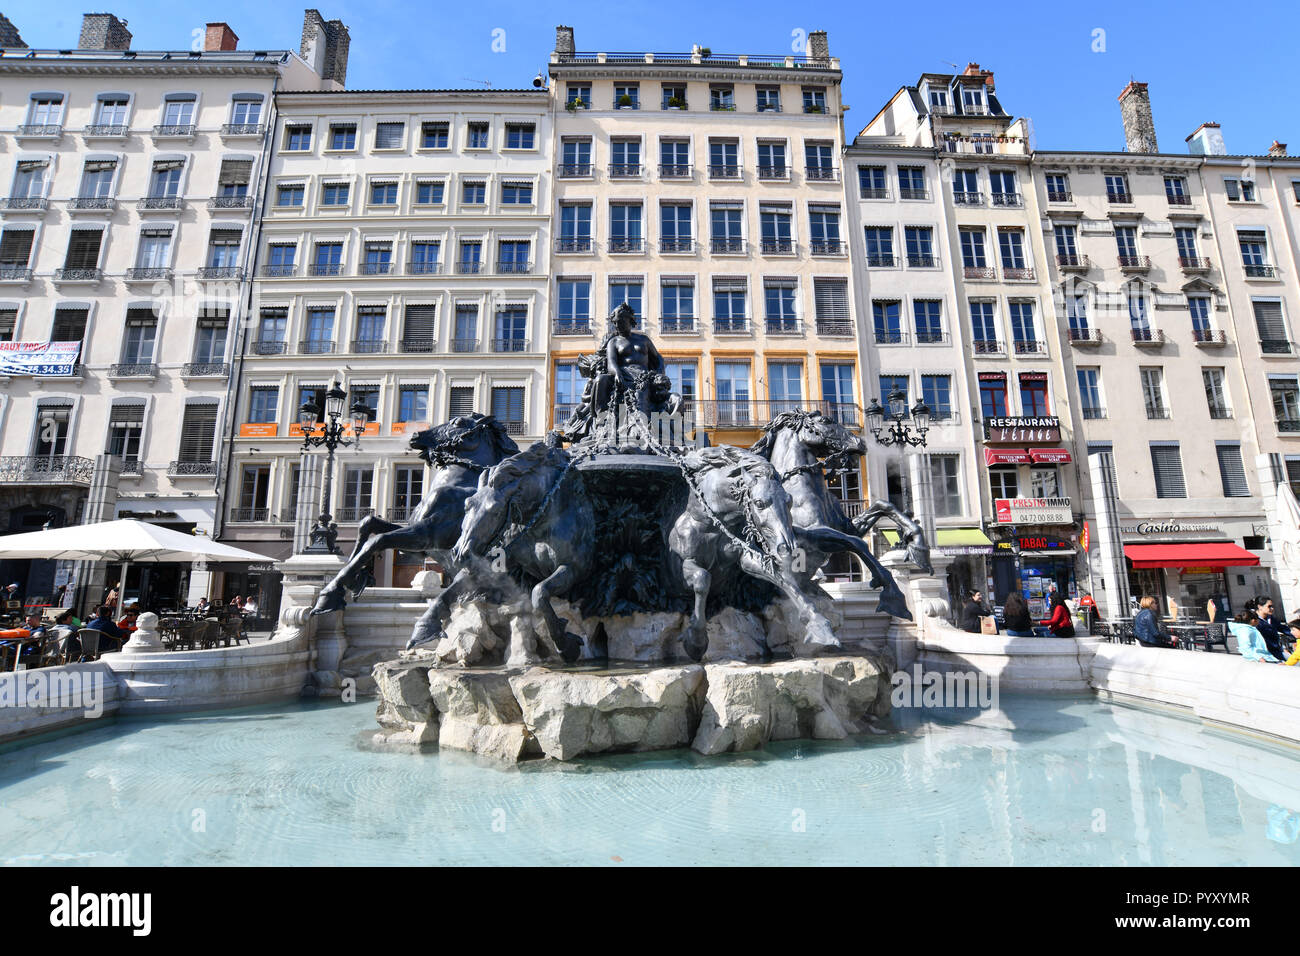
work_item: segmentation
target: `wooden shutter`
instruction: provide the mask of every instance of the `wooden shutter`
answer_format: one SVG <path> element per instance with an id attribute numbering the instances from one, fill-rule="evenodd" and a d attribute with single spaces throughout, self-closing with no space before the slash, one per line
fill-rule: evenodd
<path id="1" fill-rule="evenodd" d="M 849 322 L 850 318 L 847 297 L 847 280 L 837 279 L 814 279 L 816 318 L 821 321 Z"/>
<path id="2" fill-rule="evenodd" d="M 1186 498 L 1186 491 L 1178 444 L 1172 445 L 1151 445 L 1151 454 L 1157 494 L 1157 498 Z"/>
<path id="3" fill-rule="evenodd" d="M 1249 497 L 1249 489 L 1239 444 L 1218 444 L 1216 449 L 1223 488 L 1224 497 Z"/>
<path id="4" fill-rule="evenodd" d="M 1287 339 L 1285 323 L 1280 302 L 1255 300 L 1252 304 L 1260 339 L 1264 341 L 1282 341 Z"/>
<path id="5" fill-rule="evenodd" d="M 5 228 L 0 239 L 0 264 L 25 266 L 29 258 L 34 236 L 34 230 L 15 228 Z"/>
<path id="6" fill-rule="evenodd" d="M 65 265 L 66 269 L 92 269 L 97 267 L 103 231 L 99 229 L 74 229 L 71 234 Z"/>

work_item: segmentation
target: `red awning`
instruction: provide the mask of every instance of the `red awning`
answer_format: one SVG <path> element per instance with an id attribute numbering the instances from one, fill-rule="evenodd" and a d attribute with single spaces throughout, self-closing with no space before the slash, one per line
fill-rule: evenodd
<path id="1" fill-rule="evenodd" d="M 1032 464 L 1032 459 L 1025 449 L 1000 449 L 984 448 L 984 455 L 987 465 L 1008 464 Z"/>
<path id="2" fill-rule="evenodd" d="M 1062 464 L 1071 463 L 1072 459 L 1069 450 L 1058 448 L 1030 448 L 1029 453 L 1034 463 L 1053 464 Z"/>
<path id="3" fill-rule="evenodd" d="M 1147 569 L 1171 567 L 1188 567 L 1222 569 L 1228 567 L 1259 566 L 1259 559 L 1248 551 L 1232 543 L 1214 543 L 1160 544 L 1133 544 L 1124 546 L 1125 556 L 1131 560 L 1135 569 Z"/>

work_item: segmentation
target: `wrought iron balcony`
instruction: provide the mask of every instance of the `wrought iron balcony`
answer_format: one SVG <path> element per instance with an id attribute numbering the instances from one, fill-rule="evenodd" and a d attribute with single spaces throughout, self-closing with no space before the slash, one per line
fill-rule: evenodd
<path id="1" fill-rule="evenodd" d="M 1160 329 L 1140 328 L 1133 328 L 1131 332 L 1132 339 L 1135 345 L 1142 347 L 1159 347 L 1165 344 L 1164 332 Z"/>
<path id="2" fill-rule="evenodd" d="M 714 329 L 715 333 L 747 333 L 751 331 L 748 317 L 714 318 Z"/>
<path id="3" fill-rule="evenodd" d="M 992 267 L 982 266 L 963 266 L 963 276 L 967 279 L 992 281 L 996 279 L 996 275 L 995 271 Z"/>
<path id="4" fill-rule="evenodd" d="M 1072 345 L 1081 346 L 1092 346 L 1099 345 L 1102 340 L 1099 330 L 1091 328 L 1075 328 L 1071 327 L 1068 331 L 1069 340 Z"/>
<path id="5" fill-rule="evenodd" d="M 32 276 L 32 270 L 24 266 L 14 265 L 0 264 L 0 282 L 26 282 L 30 280 Z"/>
<path id="6" fill-rule="evenodd" d="M 456 263 L 456 274 L 465 275 L 477 275 L 483 273 L 483 263 L 479 261 L 460 261 Z"/>
<path id="7" fill-rule="evenodd" d="M 1203 273 L 1208 271 L 1210 267 L 1210 262 L 1207 258 L 1179 256 L 1179 264 L 1182 271 L 1190 273 Z"/>
<path id="8" fill-rule="evenodd" d="M 1114 204 L 1132 204 L 1132 195 L 1126 192 L 1108 192 L 1107 197 L 1108 202 Z"/>
<path id="9" fill-rule="evenodd" d="M 388 520 L 397 523 L 405 523 L 409 521 L 417 511 L 419 507 L 418 505 L 412 505 L 410 506 L 394 506 L 389 509 L 387 513 Z"/>
<path id="10" fill-rule="evenodd" d="M 508 435 L 522 435 L 527 434 L 527 427 L 526 422 L 515 420 L 506 420 L 500 422 L 505 428 Z"/>
<path id="11" fill-rule="evenodd" d="M 1162 405 L 1147 403 L 1145 406 L 1146 418 L 1150 420 L 1160 420 L 1169 419 L 1171 416 L 1169 409 Z"/>
<path id="12" fill-rule="evenodd" d="M 644 239 L 637 237 L 613 237 L 609 239 L 607 246 L 609 252 L 613 254 L 618 253 L 639 253 L 644 251 Z"/>
<path id="13" fill-rule="evenodd" d="M 498 261 L 496 270 L 498 274 L 510 274 L 519 275 L 531 273 L 531 264 L 523 261 Z"/>
<path id="14" fill-rule="evenodd" d="M 374 338 L 353 340 L 350 346 L 350 351 L 354 354 L 380 354 L 387 353 L 388 349 L 388 342 L 383 339 Z"/>
<path id="15" fill-rule="evenodd" d="M 693 251 L 694 247 L 694 240 L 691 238 L 666 238 L 660 240 L 660 253 L 689 253 Z"/>
<path id="16" fill-rule="evenodd" d="M 1090 261 L 1087 255 L 1072 255 L 1058 254 L 1056 257 L 1057 264 L 1059 269 L 1064 272 L 1087 272 L 1090 268 Z"/>
<path id="17" fill-rule="evenodd" d="M 1275 267 L 1271 265 L 1248 263 L 1244 265 L 1245 275 L 1251 278 L 1276 278 L 1276 273 Z"/>
<path id="18" fill-rule="evenodd" d="M 558 253 L 588 253 L 592 251 L 592 239 L 589 237 L 566 237 L 555 240 L 555 251 Z"/>
<path id="19" fill-rule="evenodd" d="M 299 343 L 297 354 L 302 355 L 309 355 L 332 354 L 335 352 L 335 342 L 326 340 L 304 340 Z"/>
<path id="20" fill-rule="evenodd" d="M 193 138 L 198 128 L 193 124 L 160 124 L 153 127 L 153 135 L 156 137 L 186 137 Z"/>
<path id="21" fill-rule="evenodd" d="M 978 206 L 983 206 L 983 198 L 981 192 L 957 191 L 953 195 L 955 205 Z"/>
<path id="22" fill-rule="evenodd" d="M 493 338 L 492 343 L 492 351 L 498 353 L 518 353 L 528 351 L 528 340 L 521 338 L 507 337 L 509 338 Z"/>
<path id="23" fill-rule="evenodd" d="M 392 265 L 391 261 L 375 261 L 362 263 L 359 270 L 361 275 L 389 275 L 392 271 Z"/>
<path id="24" fill-rule="evenodd" d="M 816 324 L 816 333 L 821 336 L 852 336 L 856 335 L 853 322 L 846 320 L 829 320 L 817 319 Z"/>
<path id="25" fill-rule="evenodd" d="M 336 511 L 335 516 L 338 521 L 344 523 L 355 523 L 375 514 L 374 508 L 367 506 L 353 506 L 352 505 L 339 507 Z"/>
<path id="26" fill-rule="evenodd" d="M 591 163 L 571 163 L 569 164 L 560 164 L 557 168 L 557 178 L 588 178 L 592 176 L 593 167 Z"/>
<path id="27" fill-rule="evenodd" d="M 287 349 L 287 342 L 283 340 L 271 340 L 259 340 L 252 343 L 252 352 L 257 355 L 276 355 L 285 354 Z"/>
<path id="28" fill-rule="evenodd" d="M 227 137 L 244 136 L 260 136 L 264 134 L 266 127 L 261 124 L 222 124 L 220 135 Z"/>
<path id="29" fill-rule="evenodd" d="M 1210 418 L 1216 420 L 1226 420 L 1233 418 L 1231 410 L 1225 407 L 1210 405 L 1209 410 Z"/>
<path id="30" fill-rule="evenodd" d="M 1191 205 L 1191 195 L 1173 193 L 1167 193 L 1167 198 L 1170 205 Z"/>
<path id="31" fill-rule="evenodd" d="M 15 138 L 51 138 L 56 139 L 62 136 L 63 128 L 62 124 L 25 124 L 15 127 Z"/>
<path id="32" fill-rule="evenodd" d="M 1200 346 L 1222 346 L 1226 344 L 1226 334 L 1223 330 L 1217 329 L 1199 329 L 1193 328 L 1193 334 L 1194 342 Z"/>
<path id="33" fill-rule="evenodd" d="M 230 522 L 235 523 L 255 523 L 266 522 L 269 518 L 269 509 L 264 507 L 249 507 L 233 508 L 230 513 Z"/>
<path id="34" fill-rule="evenodd" d="M 412 261 L 407 263 L 406 268 L 407 275 L 432 275 L 440 273 L 440 262 L 436 260 L 430 261 Z"/>
<path id="35" fill-rule="evenodd" d="M 7 211 L 45 211 L 48 207 L 48 199 L 43 197 L 9 197 L 0 200 L 0 209 Z"/>
<path id="36" fill-rule="evenodd" d="M 1023 199 L 1020 193 L 994 192 L 991 195 L 991 202 L 992 206 L 996 207 L 1017 208 L 1023 206 Z"/>
<path id="37" fill-rule="evenodd" d="M 660 164 L 659 169 L 659 175 L 661 179 L 689 179 L 692 175 L 692 166 L 689 164 Z"/>
<path id="38" fill-rule="evenodd" d="M 888 329 L 878 328 L 873 331 L 873 340 L 878 345 L 896 345 L 905 344 L 907 340 L 907 333 L 900 329 Z"/>
<path id="39" fill-rule="evenodd" d="M 138 477 L 143 474 L 143 465 L 138 456 L 115 456 L 118 462 L 120 476 Z"/>
<path id="40" fill-rule="evenodd" d="M 1107 417 L 1104 407 L 1097 405 L 1081 405 L 1081 414 L 1084 419 L 1091 420 L 1103 419 Z"/>
<path id="41" fill-rule="evenodd" d="M 715 179 L 739 179 L 741 168 L 739 165 L 720 164 L 710 164 L 708 168 L 710 178 Z"/>
<path id="42" fill-rule="evenodd" d="M 917 344 L 942 344 L 948 341 L 947 333 L 939 329 L 918 329 L 915 333 L 915 340 Z"/>
<path id="43" fill-rule="evenodd" d="M 170 280 L 173 274 L 173 270 L 165 267 L 136 267 L 126 270 L 125 280 L 129 282 Z"/>
<path id="44" fill-rule="evenodd" d="M 554 319 L 551 332 L 556 335 L 586 335 L 591 333 L 592 329 L 590 320 L 585 318 L 581 319 Z"/>
<path id="45" fill-rule="evenodd" d="M 1276 424 L 1277 430 L 1282 433 L 1300 433 L 1300 419 L 1277 419 Z"/>
<path id="46" fill-rule="evenodd" d="M 342 263 L 338 262 L 317 262 L 309 265 L 308 270 L 308 274 L 312 276 L 340 276 L 342 273 Z"/>
<path id="47" fill-rule="evenodd" d="M 975 338 L 972 342 L 972 350 L 974 354 L 981 355 L 1000 355 L 1004 353 L 1005 349 L 1003 343 L 995 339 L 989 339 Z"/>
<path id="48" fill-rule="evenodd" d="M 823 239 L 817 239 L 810 241 L 809 246 L 810 254 L 814 256 L 838 256 L 843 254 L 845 250 L 844 244 L 841 240 Z"/>
<path id="49" fill-rule="evenodd" d="M 422 337 L 416 338 L 405 338 L 399 342 L 399 351 L 402 353 L 411 353 L 424 354 L 436 352 L 436 342 L 431 338 Z"/>
<path id="50" fill-rule="evenodd" d="M 867 199 L 889 199 L 889 190 L 886 188 L 866 187 L 859 187 L 860 198 Z"/>
<path id="51" fill-rule="evenodd" d="M 635 178 L 640 177 L 642 168 L 640 164 L 635 164 L 625 163 L 623 164 L 610 164 L 608 168 L 608 174 L 611 179 L 618 178 Z"/>
<path id="52" fill-rule="evenodd" d="M 96 268 L 64 268 L 55 270 L 53 276 L 54 282 L 100 282 L 103 277 L 103 270 Z"/>
<path id="53" fill-rule="evenodd" d="M 711 249 L 714 254 L 743 254 L 745 251 L 745 242 L 743 239 L 731 238 L 714 238 L 711 242 Z"/>
<path id="54" fill-rule="evenodd" d="M 196 270 L 197 278 L 206 280 L 225 279 L 240 280 L 243 276 L 243 270 L 236 266 L 207 266 Z"/>
<path id="55" fill-rule="evenodd" d="M 153 363 L 119 363 L 110 366 L 109 373 L 109 378 L 156 378 L 158 374 L 158 365 Z"/>
<path id="56" fill-rule="evenodd" d="M 282 278 L 293 277 L 296 273 L 296 265 L 291 264 L 272 264 L 262 266 L 261 275 L 267 278 Z"/>
<path id="57" fill-rule="evenodd" d="M 907 258 L 907 265 L 912 268 L 933 268 L 937 266 L 937 259 L 933 256 L 908 255 Z"/>
<path id="58" fill-rule="evenodd" d="M 782 181 L 789 180 L 790 176 L 790 167 L 783 165 L 761 165 L 757 167 L 757 176 L 759 180 L 776 181 Z"/>
<path id="59" fill-rule="evenodd" d="M 699 331 L 696 317 L 677 316 L 675 317 L 663 317 L 660 321 L 661 332 L 665 334 L 680 334 L 695 333 Z"/>
<path id="60" fill-rule="evenodd" d="M 115 210 L 117 205 L 117 199 L 110 197 L 75 197 L 69 201 L 69 209 L 76 211 L 92 211 L 111 212 Z"/>
<path id="61" fill-rule="evenodd" d="M 826 166 L 807 166 L 805 169 L 805 178 L 810 181 L 816 181 L 831 182 L 838 181 L 838 168 Z"/>
<path id="62" fill-rule="evenodd" d="M 89 486 L 94 473 L 94 461 L 88 458 L 73 456 L 0 456 L 0 484 L 73 484 Z"/>
<path id="63" fill-rule="evenodd" d="M 1019 267 L 1004 267 L 1002 271 L 1004 281 L 1031 281 L 1035 279 L 1035 270 L 1031 268 Z"/>
<path id="64" fill-rule="evenodd" d="M 213 476 L 218 473 L 218 463 L 214 461 L 171 461 L 167 472 L 169 477 L 188 477 Z"/>
<path id="65" fill-rule="evenodd" d="M 210 210 L 251 210 L 254 203 L 253 197 L 248 195 L 241 196 L 218 196 L 210 198 L 207 205 Z"/>
<path id="66" fill-rule="evenodd" d="M 1024 340 L 1015 340 L 1013 343 L 1014 352 L 1018 355 L 1035 354 L 1045 354 L 1047 350 L 1046 346 L 1046 342 L 1033 339 L 1026 339 Z"/>
<path id="67" fill-rule="evenodd" d="M 105 138 L 118 139 L 125 138 L 129 132 L 129 126 L 113 124 L 92 124 L 87 126 L 82 130 L 84 138 Z"/>
<path id="68" fill-rule="evenodd" d="M 1070 191 L 1058 191 L 1048 190 L 1047 195 L 1049 202 L 1056 202 L 1063 203 L 1072 201 L 1072 195 Z"/>
<path id="69" fill-rule="evenodd" d="M 899 192 L 900 199 L 905 200 L 927 200 L 929 197 L 929 190 L 923 187 L 900 187 Z"/>
<path id="70" fill-rule="evenodd" d="M 1146 256 L 1124 256 L 1118 256 L 1118 264 L 1122 271 L 1129 272 L 1144 272 L 1149 271 L 1151 267 L 1150 258 Z"/>
<path id="71" fill-rule="evenodd" d="M 762 253 L 767 255 L 776 254 L 792 254 L 794 251 L 794 244 L 792 239 L 773 239 L 765 238 L 760 241 L 760 248 Z"/>
<path id="72" fill-rule="evenodd" d="M 152 196 L 141 198 L 137 203 L 138 211 L 177 210 L 184 208 L 185 202 L 184 197 L 174 196 Z"/>
<path id="73" fill-rule="evenodd" d="M 192 362 L 182 366 L 181 374 L 183 378 L 200 377 L 229 377 L 231 368 L 230 363 L 218 362 Z"/>
<path id="74" fill-rule="evenodd" d="M 802 328 L 799 320 L 792 318 L 775 319 L 769 318 L 766 322 L 765 330 L 767 335 L 797 335 L 802 334 Z"/>
<path id="75" fill-rule="evenodd" d="M 1260 339 L 1260 349 L 1263 354 L 1289 354 L 1293 351 L 1290 341 L 1286 339 L 1270 339 Z"/>

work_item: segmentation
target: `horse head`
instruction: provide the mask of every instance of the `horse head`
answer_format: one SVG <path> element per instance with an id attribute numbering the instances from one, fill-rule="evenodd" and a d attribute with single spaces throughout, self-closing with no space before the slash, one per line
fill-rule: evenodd
<path id="1" fill-rule="evenodd" d="M 848 459 L 865 454 L 867 449 L 864 439 L 852 433 L 843 425 L 819 411 L 797 408 L 780 413 L 765 427 L 763 436 L 749 450 L 771 459 L 778 439 L 782 434 L 787 434 L 814 457 L 847 464 Z"/>
<path id="2" fill-rule="evenodd" d="M 425 461 L 435 467 L 457 464 L 471 463 L 487 467 L 495 464 L 507 456 L 518 452 L 518 448 L 501 423 L 491 416 L 473 413 L 467 416 L 457 416 L 442 424 L 414 433 L 409 440 L 409 447 Z"/>
<path id="3" fill-rule="evenodd" d="M 735 498 L 744 514 L 747 525 L 759 535 L 767 553 L 776 555 L 784 563 L 794 554 L 795 546 L 790 508 L 791 498 L 774 472 L 770 474 L 756 474 L 754 469 L 745 469 L 738 481 Z"/>
<path id="4" fill-rule="evenodd" d="M 461 533 L 451 552 L 453 566 L 462 567 L 470 555 L 483 555 L 494 540 L 498 538 L 506 523 L 509 511 L 508 497 L 499 489 L 492 485 L 486 472 L 480 478 L 478 488 L 465 502 L 465 514 L 461 526 Z"/>

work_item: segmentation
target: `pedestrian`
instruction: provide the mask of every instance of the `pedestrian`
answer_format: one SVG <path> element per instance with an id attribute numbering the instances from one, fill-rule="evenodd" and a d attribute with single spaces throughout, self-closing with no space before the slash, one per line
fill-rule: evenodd
<path id="1" fill-rule="evenodd" d="M 1051 615 L 1040 623 L 1048 628 L 1052 635 L 1056 637 L 1069 638 L 1076 636 L 1071 614 L 1060 591 L 1053 585 L 1049 590 L 1051 604 L 1049 610 Z"/>
<path id="2" fill-rule="evenodd" d="M 990 615 L 991 611 L 983 603 L 982 592 L 977 589 L 971 589 L 968 593 L 966 602 L 963 606 L 960 619 L 961 630 L 972 633 L 982 633 L 981 618 Z"/>

